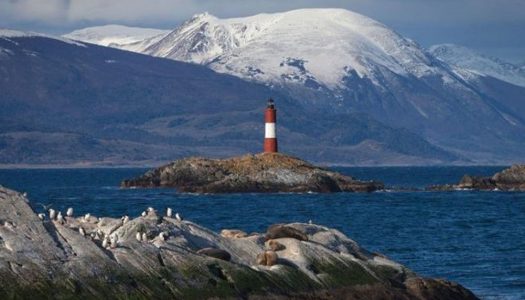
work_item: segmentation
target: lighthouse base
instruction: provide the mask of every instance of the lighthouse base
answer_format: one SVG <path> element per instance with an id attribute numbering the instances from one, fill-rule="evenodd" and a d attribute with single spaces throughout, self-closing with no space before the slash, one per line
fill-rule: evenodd
<path id="1" fill-rule="evenodd" d="M 275 138 L 265 138 L 264 143 L 264 153 L 274 153 L 278 152 L 278 148 L 277 139 Z"/>

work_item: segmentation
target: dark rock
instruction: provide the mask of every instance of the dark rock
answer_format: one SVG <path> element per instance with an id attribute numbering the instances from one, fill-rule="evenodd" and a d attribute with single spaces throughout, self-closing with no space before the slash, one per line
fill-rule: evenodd
<path id="1" fill-rule="evenodd" d="M 230 261 L 231 259 L 231 255 L 226 251 L 221 249 L 213 248 L 205 248 L 198 250 L 197 253 L 200 254 L 219 259 L 227 261 Z"/>
<path id="2" fill-rule="evenodd" d="M 458 184 L 453 185 L 449 184 L 445 185 L 436 185 L 427 187 L 427 190 L 434 191 L 449 191 L 466 189 L 479 190 L 491 190 L 514 191 L 525 191 L 525 165 L 515 165 L 511 167 L 495 174 L 491 177 L 487 177 L 464 175 Z"/>
<path id="3" fill-rule="evenodd" d="M 322 168 L 314 166 L 302 160 L 279 153 L 264 153 L 255 155 L 249 155 L 227 159 L 188 158 L 180 160 L 150 171 L 135 179 L 125 180 L 121 183 L 121 187 L 173 187 L 182 192 L 207 193 L 265 192 L 318 192 L 322 193 L 333 192 L 370 192 L 384 188 L 383 183 L 370 181 L 362 181 Z"/>

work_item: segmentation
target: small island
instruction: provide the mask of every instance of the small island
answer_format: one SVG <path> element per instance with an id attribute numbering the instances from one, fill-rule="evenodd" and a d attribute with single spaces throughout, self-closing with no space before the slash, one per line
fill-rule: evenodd
<path id="1" fill-rule="evenodd" d="M 427 190 L 432 191 L 445 191 L 468 190 L 493 191 L 516 191 L 525 192 L 525 165 L 514 165 L 509 168 L 503 170 L 489 177 L 464 175 L 458 184 L 435 185 L 428 187 Z"/>
<path id="2" fill-rule="evenodd" d="M 289 192 L 299 193 L 314 192 L 318 193 L 341 192 L 371 192 L 385 188 L 383 183 L 374 181 L 363 181 L 331 171 L 325 168 L 318 167 L 300 159 L 280 153 L 270 152 L 223 159 L 212 159 L 197 157 L 178 160 L 147 172 L 140 177 L 123 181 L 120 186 L 125 188 L 138 187 L 150 188 L 155 187 L 169 187 L 174 188 L 181 192 L 202 193 L 266 193 Z"/>
<path id="3" fill-rule="evenodd" d="M 147 208 L 137 219 L 124 216 L 120 218 L 100 217 L 90 214 L 76 217 L 72 207 L 64 213 L 50 209 L 45 213 L 36 214 L 30 206 L 26 195 L 0 186 L 0 298 L 5 299 L 111 299 L 207 299 L 211 298 L 248 299 L 477 299 L 473 293 L 458 284 L 444 280 L 421 277 L 402 265 L 379 254 L 369 252 L 339 231 L 321 225 L 300 223 L 271 225 L 264 233 L 247 233 L 237 229 L 226 229 L 218 233 L 185 219 L 169 207 L 161 213 L 153 208 Z"/>

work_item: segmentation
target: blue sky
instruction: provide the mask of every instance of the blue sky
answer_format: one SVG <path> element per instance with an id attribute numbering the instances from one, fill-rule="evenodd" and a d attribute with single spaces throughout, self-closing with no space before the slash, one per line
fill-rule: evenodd
<path id="1" fill-rule="evenodd" d="M 275 12 L 308 7 L 336 7 L 349 9 L 371 17 L 389 26 L 426 47 L 440 43 L 454 43 L 470 47 L 486 54 L 497 56 L 512 62 L 525 63 L 525 0 L 344 0 L 287 0 L 132 0 L 0 0 L 0 27 L 57 34 L 65 33 L 75 29 L 96 25 L 115 24 L 161 28 L 173 28 L 196 13 L 207 11 L 219 17 L 240 17 L 265 12 Z"/>

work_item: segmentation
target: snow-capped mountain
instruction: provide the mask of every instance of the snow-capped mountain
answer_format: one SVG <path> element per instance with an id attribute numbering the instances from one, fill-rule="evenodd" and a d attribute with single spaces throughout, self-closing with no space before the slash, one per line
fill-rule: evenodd
<path id="1" fill-rule="evenodd" d="M 154 36 L 163 35 L 168 33 L 171 31 L 156 29 L 124 26 L 120 25 L 105 25 L 103 26 L 90 27 L 74 31 L 63 36 L 63 37 L 74 40 L 106 46 L 121 48 L 126 45 L 147 39 Z"/>
<path id="2" fill-rule="evenodd" d="M 480 76 L 472 72 L 453 66 L 433 56 L 415 42 L 402 36 L 386 26 L 365 16 L 343 9 L 300 9 L 281 13 L 263 14 L 241 18 L 221 19 L 206 13 L 197 15 L 169 33 L 157 35 L 138 42 L 119 46 L 124 49 L 154 56 L 205 65 L 213 70 L 267 85 L 280 93 L 285 93 L 302 105 L 316 111 L 324 111 L 328 116 L 341 113 L 356 112 L 370 115 L 375 119 L 396 128 L 405 128 L 424 137 L 437 145 L 477 159 L 492 159 L 496 153 L 506 156 L 522 156 L 523 145 L 516 141 L 525 136 L 525 109 L 519 108 L 521 86 L 509 93 L 503 92 L 498 79 L 480 80 L 474 84 L 465 75 Z"/>
<path id="3" fill-rule="evenodd" d="M 481 76 L 489 76 L 517 85 L 525 87 L 525 68 L 509 63 L 497 58 L 481 54 L 469 48 L 452 44 L 441 44 L 430 47 L 429 52 L 436 57 L 457 69 L 460 75 L 464 69 L 465 70 Z"/>
<path id="4" fill-rule="evenodd" d="M 345 77 L 354 70 L 359 77 L 366 77 L 379 85 L 381 68 L 385 68 L 399 75 L 405 76 L 412 75 L 418 77 L 434 74 L 449 75 L 432 64 L 432 59 L 414 42 L 404 38 L 382 24 L 359 14 L 344 9 L 302 9 L 281 13 L 263 14 L 242 18 L 220 19 L 207 13 L 197 15 L 170 33 L 158 38 L 146 40 L 126 48 L 151 55 L 207 65 L 219 72 L 228 73 L 262 82 L 278 84 L 282 83 L 317 84 L 325 86 L 331 89 L 343 88 Z"/>

